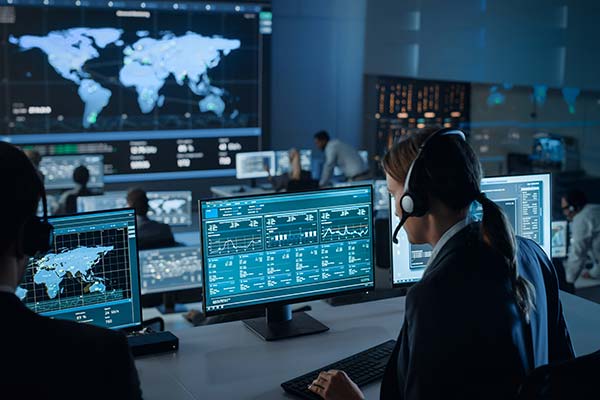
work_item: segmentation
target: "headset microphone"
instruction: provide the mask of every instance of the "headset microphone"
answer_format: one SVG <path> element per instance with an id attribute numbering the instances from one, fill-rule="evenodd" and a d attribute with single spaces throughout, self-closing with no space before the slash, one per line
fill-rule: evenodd
<path id="1" fill-rule="evenodd" d="M 408 218 L 408 216 L 404 214 L 403 214 L 402 218 L 398 225 L 396 227 L 392 236 L 392 241 L 394 244 L 398 244 L 399 242 L 397 236 L 401 228 L 404 224 Z"/>
<path id="2" fill-rule="evenodd" d="M 460 130 L 451 128 L 445 128 L 437 131 L 427 138 L 420 146 L 417 153 L 408 170 L 404 185 L 405 189 L 400 201 L 400 206 L 402 213 L 402 217 L 399 223 L 395 229 L 392 238 L 393 244 L 398 244 L 397 236 L 401 228 L 409 217 L 420 217 L 426 214 L 429 209 L 429 205 L 427 199 L 427 192 L 424 191 L 422 182 L 413 186 L 414 182 L 412 182 L 413 171 L 422 168 L 426 170 L 425 166 L 421 167 L 419 164 L 423 163 L 424 157 L 428 144 L 433 141 L 442 136 L 455 135 L 459 137 L 462 141 L 466 141 L 465 133 Z"/>

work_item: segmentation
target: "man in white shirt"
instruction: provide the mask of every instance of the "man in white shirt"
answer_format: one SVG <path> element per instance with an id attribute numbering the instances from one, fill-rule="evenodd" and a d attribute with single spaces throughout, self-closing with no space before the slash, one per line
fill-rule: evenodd
<path id="1" fill-rule="evenodd" d="M 316 146 L 325 153 L 325 161 L 318 186 L 325 186 L 329 184 L 335 167 L 339 167 L 347 180 L 354 181 L 364 180 L 370 178 L 369 168 L 361 157 L 357 150 L 351 146 L 337 139 L 330 139 L 329 134 L 325 131 L 320 131 L 314 135 Z"/>
<path id="2" fill-rule="evenodd" d="M 584 269 L 586 265 L 590 264 L 594 265 L 591 270 L 584 272 L 583 276 L 589 278 L 600 279 L 600 205 L 596 204 L 588 204 L 585 194 L 579 190 L 573 190 L 561 198 L 561 206 L 564 214 L 571 223 L 570 228 L 571 237 L 568 255 L 565 265 L 566 279 L 568 283 L 574 283 Z"/>

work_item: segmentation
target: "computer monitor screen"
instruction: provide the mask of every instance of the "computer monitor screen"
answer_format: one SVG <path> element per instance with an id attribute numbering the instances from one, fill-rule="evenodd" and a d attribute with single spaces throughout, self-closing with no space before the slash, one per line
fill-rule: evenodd
<path id="1" fill-rule="evenodd" d="M 290 170 L 289 151 L 275 151 L 276 160 L 276 164 L 275 175 L 282 175 L 288 173 Z M 300 155 L 300 159 L 301 169 L 305 171 L 311 171 L 311 161 L 312 151 L 308 149 L 299 150 Z"/>
<path id="2" fill-rule="evenodd" d="M 106 328 L 117 329 L 139 325 L 141 321 L 141 311 L 138 262 L 137 253 L 135 216 L 132 209 L 80 214 L 61 217 L 50 217 L 49 221 L 55 228 L 52 248 L 48 253 L 30 259 L 23 280 L 15 293 L 31 310 L 45 316 L 85 323 L 89 323 Z"/>
<path id="3" fill-rule="evenodd" d="M 275 174 L 275 153 L 272 151 L 263 151 L 259 152 L 236 153 L 236 179 L 245 179 L 264 178 Z"/>
<path id="4" fill-rule="evenodd" d="M 359 150 L 358 152 L 363 161 L 365 166 L 367 167 L 369 166 L 368 151 L 364 150 Z M 343 171 L 339 167 L 335 166 L 334 168 L 333 175 L 335 176 L 339 176 L 343 175 Z"/>
<path id="5" fill-rule="evenodd" d="M 147 195 L 149 202 L 149 208 L 148 215 L 151 219 L 171 225 L 175 226 L 180 225 L 184 225 L 188 226 L 192 224 L 192 195 L 191 191 L 148 191 Z M 102 195 L 90 196 L 81 196 L 77 198 L 77 208 L 78 212 L 85 212 L 123 208 L 127 208 L 127 192 L 123 191 L 112 191 L 106 192 Z"/>
<path id="6" fill-rule="evenodd" d="M 499 205 L 506 214 L 514 229 L 516 234 L 536 241 L 550 257 L 551 253 L 551 211 L 550 174 L 515 176 L 484 178 L 481 184 L 481 189 L 488 197 Z M 392 265 L 393 283 L 399 285 L 416 282 L 421 279 L 431 255 L 431 245 L 411 245 L 404 229 L 401 229 L 398 236 L 399 243 L 392 245 Z M 400 221 L 395 214 L 395 205 L 392 201 L 390 211 L 391 219 L 390 228 L 392 232 Z M 482 211 L 479 203 L 475 202 L 471 208 L 471 217 L 480 220 Z"/>
<path id="7" fill-rule="evenodd" d="M 372 213 L 372 191 L 370 186 L 339 188 L 291 194 L 285 193 L 216 200 L 204 200 L 200 202 L 202 252 L 203 256 L 204 300 L 203 305 L 207 314 L 273 303 L 291 303 L 304 300 L 329 296 L 337 293 L 366 290 L 374 286 L 373 224 Z"/>
<path id="8" fill-rule="evenodd" d="M 75 183 L 73 179 L 73 172 L 75 168 L 82 165 L 88 168 L 89 174 L 89 180 L 87 186 L 90 188 L 102 188 L 104 185 L 104 164 L 102 155 L 74 155 L 70 156 L 44 156 L 41 161 L 39 169 L 44 176 L 44 182 L 46 190 L 59 189 L 69 189 L 75 187 Z"/>
<path id="9" fill-rule="evenodd" d="M 563 258 L 567 257 L 568 237 L 568 221 L 552 221 L 552 239 L 551 243 L 552 249 L 552 258 Z"/>
<path id="10" fill-rule="evenodd" d="M 189 289 L 202 288 L 202 262 L 199 247 L 175 247 L 173 248 L 166 248 L 140 251 L 139 255 L 141 270 L 141 294 L 158 293 Z"/>
<path id="11" fill-rule="evenodd" d="M 81 213 L 84 212 L 90 212 L 94 211 L 118 209 L 127 207 L 127 199 L 126 201 L 127 192 L 123 191 L 106 191 L 103 195 L 87 196 L 81 196 L 77 197 L 77 211 Z"/>
<path id="12" fill-rule="evenodd" d="M 192 224 L 192 191 L 149 191 L 147 195 L 149 203 L 149 208 L 148 215 L 151 219 L 159 221 L 173 226 L 182 225 L 188 226 Z"/>
<path id="13" fill-rule="evenodd" d="M 375 210 L 389 210 L 389 195 L 386 180 L 373 180 L 374 200 L 374 206 Z"/>
<path id="14" fill-rule="evenodd" d="M 539 162 L 557 164 L 561 164 L 565 161 L 566 153 L 564 141 L 560 138 L 552 137 L 540 137 L 534 139 L 533 150 L 532 149 L 531 160 Z"/>
<path id="15" fill-rule="evenodd" d="M 103 153 L 108 182 L 136 182 L 143 180 L 233 177 L 235 152 L 258 150 L 264 128 L 262 122 L 269 120 L 272 16 L 270 1 L 240 2 L 183 0 L 179 1 L 95 0 L 2 0 L 0 51 L 3 60 L 11 60 L 1 69 L 3 83 L 0 87 L 0 139 L 37 150 L 43 155 Z"/>

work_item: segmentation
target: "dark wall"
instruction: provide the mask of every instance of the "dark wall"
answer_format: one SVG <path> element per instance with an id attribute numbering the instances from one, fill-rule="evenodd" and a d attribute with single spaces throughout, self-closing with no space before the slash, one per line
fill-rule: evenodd
<path id="1" fill-rule="evenodd" d="M 271 148 L 276 149 L 286 149 L 290 147 L 313 148 L 313 133 L 325 128 L 334 136 L 359 147 L 363 147 L 362 121 L 363 69 L 367 0 L 273 0 L 272 83 L 272 103 Z"/>
<path id="2" fill-rule="evenodd" d="M 480 0 L 368 0 L 365 53 L 365 74 L 474 82 L 471 113 L 474 144 L 480 155 L 489 158 L 485 165 L 495 174 L 506 172 L 501 160 L 509 152 L 530 152 L 532 144 L 532 134 L 540 132 L 551 132 L 575 138 L 579 147 L 582 168 L 589 174 L 600 174 L 600 163 L 597 155 L 600 148 L 600 44 L 597 38 L 597 23 L 600 19 L 600 2 L 593 0 L 506 0 L 502 1 Z M 503 105 L 489 105 L 490 88 L 496 85 L 507 96 Z M 561 88 L 579 91 L 575 101 L 568 102 Z M 535 100 L 534 90 L 545 91 L 544 100 Z"/>

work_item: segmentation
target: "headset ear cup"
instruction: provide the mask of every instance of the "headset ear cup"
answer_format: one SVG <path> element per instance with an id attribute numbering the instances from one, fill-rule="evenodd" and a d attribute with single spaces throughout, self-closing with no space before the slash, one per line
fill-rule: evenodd
<path id="1" fill-rule="evenodd" d="M 49 223 L 42 221 L 37 217 L 33 217 L 25 223 L 21 237 L 21 250 L 24 255 L 32 256 L 39 252 L 46 253 L 51 247 L 51 243 L 53 228 Z"/>
<path id="2" fill-rule="evenodd" d="M 414 201 L 410 192 L 404 194 L 403 195 L 400 202 L 402 213 L 407 215 L 410 216 L 413 214 L 414 210 Z"/>

